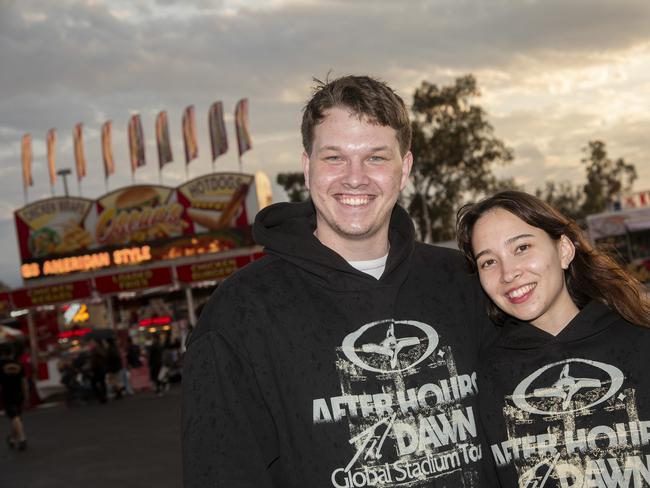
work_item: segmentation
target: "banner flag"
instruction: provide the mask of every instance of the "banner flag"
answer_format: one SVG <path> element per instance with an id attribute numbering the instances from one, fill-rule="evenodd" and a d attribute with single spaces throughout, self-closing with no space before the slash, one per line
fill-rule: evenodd
<path id="1" fill-rule="evenodd" d="M 54 186 L 56 182 L 56 169 L 55 165 L 56 159 L 56 153 L 57 133 L 55 128 L 52 128 L 47 132 L 46 141 L 47 161 L 48 165 L 50 181 L 51 186 Z"/>
<path id="2" fill-rule="evenodd" d="M 212 152 L 212 158 L 213 162 L 221 155 L 225 154 L 228 149 L 227 133 L 224 119 L 223 106 L 222 101 L 217 101 L 210 106 L 208 117 L 208 122 Z"/>
<path id="3" fill-rule="evenodd" d="M 33 186 L 32 167 L 32 158 L 31 135 L 27 133 L 23 135 L 22 142 L 22 151 L 23 180 L 24 187 L 26 190 L 28 186 Z"/>
<path id="4" fill-rule="evenodd" d="M 86 175 L 86 161 L 84 152 L 83 141 L 83 123 L 78 123 L 75 127 L 73 133 L 73 140 L 75 160 L 77 176 L 78 181 L 81 181 Z"/>
<path id="5" fill-rule="evenodd" d="M 101 134 L 102 153 L 105 175 L 105 179 L 106 179 L 115 172 L 115 167 L 112 150 L 112 121 L 107 121 L 102 125 Z"/>
<path id="6" fill-rule="evenodd" d="M 244 98 L 237 102 L 235 112 L 235 122 L 238 146 L 239 154 L 240 157 L 245 152 L 252 148 L 252 143 L 249 131 L 248 106 L 248 99 Z"/>
<path id="7" fill-rule="evenodd" d="M 194 106 L 190 104 L 184 111 L 182 121 L 182 127 L 184 144 L 186 164 L 187 165 L 194 159 L 198 157 L 198 148 L 195 123 L 195 117 Z"/>
<path id="8" fill-rule="evenodd" d="M 144 138 L 140 114 L 135 114 L 129 119 L 128 134 L 130 154 L 132 173 L 135 173 L 137 167 L 143 166 L 146 164 Z"/>
<path id="9" fill-rule="evenodd" d="M 173 161 L 173 157 L 170 140 L 167 113 L 166 111 L 162 111 L 157 114 L 155 126 L 157 146 L 158 151 L 159 167 L 161 168 L 166 164 Z"/>

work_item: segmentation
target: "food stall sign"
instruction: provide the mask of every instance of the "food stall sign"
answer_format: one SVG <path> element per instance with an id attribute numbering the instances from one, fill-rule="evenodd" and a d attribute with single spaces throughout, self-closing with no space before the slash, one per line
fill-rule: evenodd
<path id="1" fill-rule="evenodd" d="M 81 280 L 64 283 L 35 287 L 16 289 L 11 292 L 11 300 L 16 308 L 27 308 L 44 305 L 49 305 L 64 302 L 69 302 L 84 299 L 90 297 L 92 293 L 90 281 L 86 280 Z"/>
<path id="2" fill-rule="evenodd" d="M 99 293 L 106 294 L 135 291 L 145 289 L 169 285 L 173 283 L 171 267 L 160 267 L 143 270 L 113 274 L 94 278 L 96 288 Z"/>
<path id="3" fill-rule="evenodd" d="M 239 269 L 243 267 L 251 261 L 251 256 L 247 255 L 224 259 L 214 260 L 191 264 L 181 265 L 176 267 L 178 279 L 184 283 L 191 283 L 205 281 L 216 281 L 224 279 Z"/>

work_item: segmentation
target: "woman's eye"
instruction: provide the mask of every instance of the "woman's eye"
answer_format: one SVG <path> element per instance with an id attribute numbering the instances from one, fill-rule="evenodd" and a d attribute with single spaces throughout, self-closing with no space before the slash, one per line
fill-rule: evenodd
<path id="1" fill-rule="evenodd" d="M 494 264 L 496 260 L 492 259 L 488 259 L 484 261 L 480 263 L 479 262 L 479 267 L 483 269 L 488 268 Z"/>
<path id="2" fill-rule="evenodd" d="M 530 248 L 530 244 L 521 244 L 517 246 L 516 251 L 517 253 L 525 251 Z"/>

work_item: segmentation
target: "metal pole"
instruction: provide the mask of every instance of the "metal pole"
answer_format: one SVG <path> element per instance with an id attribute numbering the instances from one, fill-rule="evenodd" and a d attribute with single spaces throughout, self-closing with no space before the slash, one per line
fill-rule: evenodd
<path id="1" fill-rule="evenodd" d="M 29 336 L 30 347 L 31 351 L 31 356 L 33 367 L 33 372 L 35 377 L 37 376 L 38 366 L 38 347 L 37 334 L 33 316 L 32 314 L 33 310 L 29 310 L 27 316 L 27 320 Z"/>
<path id="2" fill-rule="evenodd" d="M 105 300 L 107 309 L 107 318 L 108 324 L 110 329 L 115 329 L 114 315 L 113 304 L 113 297 L 111 296 L 107 296 Z"/>
<path id="3" fill-rule="evenodd" d="M 71 170 L 68 168 L 63 168 L 57 171 L 57 175 L 61 176 L 63 183 L 65 196 L 68 197 L 69 193 L 67 181 L 67 176 L 71 175 Z"/>

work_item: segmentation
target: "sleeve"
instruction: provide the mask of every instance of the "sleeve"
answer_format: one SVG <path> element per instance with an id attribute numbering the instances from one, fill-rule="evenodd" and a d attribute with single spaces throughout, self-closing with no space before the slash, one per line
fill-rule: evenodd
<path id="1" fill-rule="evenodd" d="M 190 340 L 184 361 L 182 413 L 182 439 L 184 488 L 206 488 L 211 487 L 238 488 L 249 487 L 262 488 L 271 486 L 268 468 L 279 455 L 275 425 L 261 393 L 252 368 L 241 352 L 216 331 L 208 331 Z"/>

